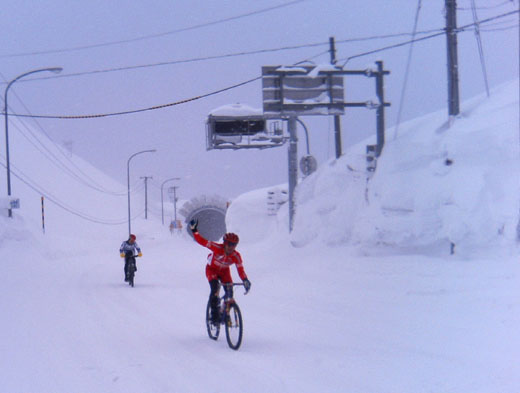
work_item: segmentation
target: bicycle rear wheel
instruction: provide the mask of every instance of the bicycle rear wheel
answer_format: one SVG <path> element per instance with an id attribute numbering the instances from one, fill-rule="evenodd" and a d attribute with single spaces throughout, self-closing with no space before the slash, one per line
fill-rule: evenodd
<path id="1" fill-rule="evenodd" d="M 210 301 L 208 301 L 206 309 L 206 324 L 208 335 L 211 339 L 216 340 L 217 340 L 219 335 L 220 329 L 220 325 L 218 324 L 213 324 L 211 321 L 211 308 Z"/>
<path id="2" fill-rule="evenodd" d="M 226 332 L 226 336 L 229 347 L 237 351 L 241 344 L 243 332 L 243 328 L 241 311 L 236 303 L 231 303 L 229 306 L 229 312 L 226 316 L 225 327 Z"/>

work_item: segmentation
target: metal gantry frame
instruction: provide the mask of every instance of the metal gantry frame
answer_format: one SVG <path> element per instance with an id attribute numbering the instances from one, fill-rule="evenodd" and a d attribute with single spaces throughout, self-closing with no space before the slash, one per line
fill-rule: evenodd
<path id="1" fill-rule="evenodd" d="M 376 70 L 371 69 L 361 70 L 345 70 L 341 69 L 325 70 L 320 70 L 318 76 L 326 76 L 330 90 L 329 102 L 312 104 L 308 102 L 284 104 L 284 86 L 283 79 L 286 73 L 294 73 L 291 68 L 283 67 L 279 69 L 272 67 L 264 67 L 262 71 L 277 76 L 280 80 L 274 84 L 279 92 L 273 96 L 278 97 L 278 102 L 274 103 L 270 96 L 267 105 L 269 111 L 278 110 L 281 118 L 288 118 L 289 146 L 288 150 L 289 218 L 289 230 L 292 231 L 294 222 L 295 210 L 295 190 L 297 183 L 297 142 L 296 123 L 298 119 L 297 115 L 300 110 L 303 115 L 321 115 L 317 113 L 311 113 L 317 108 L 329 111 L 328 115 L 336 115 L 347 107 L 363 107 L 369 109 L 376 109 L 376 125 L 377 143 L 374 148 L 375 159 L 373 163 L 375 168 L 376 159 L 380 156 L 385 143 L 385 115 L 384 108 L 391 105 L 384 100 L 384 76 L 391 72 L 383 70 L 383 61 L 376 61 Z M 379 102 L 368 101 L 364 102 L 337 102 L 337 94 L 333 96 L 332 90 L 333 82 L 333 77 L 339 75 L 358 75 L 368 77 L 374 77 L 376 81 L 376 94 Z M 264 112 L 266 107 L 264 100 Z"/>
<path id="2" fill-rule="evenodd" d="M 263 115 L 257 114 L 253 116 L 220 116 L 209 115 L 207 123 L 207 149 L 218 149 L 265 148 L 281 146 L 288 140 L 288 172 L 289 230 L 292 231 L 295 212 L 295 205 L 294 196 L 297 183 L 298 168 L 297 163 L 297 122 L 302 125 L 306 133 L 307 151 L 309 156 L 309 143 L 307 129 L 298 116 L 318 115 L 337 116 L 344 113 L 345 107 L 359 107 L 376 110 L 376 124 L 377 143 L 373 148 L 375 157 L 373 161 L 374 171 L 377 158 L 381 153 L 385 143 L 385 107 L 390 106 L 384 99 L 384 76 L 391 72 L 383 69 L 383 61 L 375 61 L 376 69 L 354 70 L 345 70 L 335 66 L 330 69 L 324 69 L 314 70 L 315 66 L 270 66 L 262 67 L 264 108 Z M 358 75 L 376 79 L 376 88 L 377 102 L 368 101 L 364 102 L 345 102 L 343 98 L 343 79 L 344 75 Z M 252 143 L 250 138 L 258 133 L 251 130 L 248 121 L 257 121 L 278 120 L 287 121 L 288 138 L 282 134 L 273 139 L 263 130 L 266 135 L 266 139 L 260 143 Z M 216 122 L 234 121 L 245 122 L 239 125 L 236 132 L 214 132 L 217 128 Z M 241 145 L 242 137 L 246 137 L 246 143 Z M 215 139 L 215 133 L 221 139 Z"/>

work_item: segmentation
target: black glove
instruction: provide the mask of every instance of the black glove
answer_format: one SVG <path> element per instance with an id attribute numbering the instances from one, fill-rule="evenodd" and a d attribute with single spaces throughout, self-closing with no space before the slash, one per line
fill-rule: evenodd
<path id="1" fill-rule="evenodd" d="M 243 280 L 244 287 L 245 287 L 247 293 L 250 290 L 251 286 L 251 282 L 246 278 L 247 279 Z"/>
<path id="2" fill-rule="evenodd" d="M 198 224 L 198 220 L 193 219 L 189 222 L 189 226 L 191 230 L 193 233 L 198 232 L 198 228 L 197 230 Z"/>

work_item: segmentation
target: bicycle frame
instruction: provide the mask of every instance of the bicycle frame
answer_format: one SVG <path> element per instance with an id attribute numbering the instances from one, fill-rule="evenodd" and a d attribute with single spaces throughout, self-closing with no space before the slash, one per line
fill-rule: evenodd
<path id="1" fill-rule="evenodd" d="M 136 259 L 139 255 L 133 255 L 128 254 L 130 255 L 125 256 L 125 261 L 128 265 L 127 269 L 129 270 L 127 272 L 128 276 L 128 282 L 131 287 L 134 287 L 134 280 L 136 268 Z"/>
<path id="2" fill-rule="evenodd" d="M 217 340 L 220 332 L 220 326 L 225 325 L 226 337 L 229 347 L 236 350 L 240 347 L 243 333 L 243 325 L 241 312 L 239 307 L 234 298 L 235 297 L 227 298 L 227 291 L 223 296 L 219 296 L 221 286 L 242 286 L 245 284 L 239 283 L 234 283 L 224 284 L 220 283 L 218 290 L 219 302 L 218 308 L 220 313 L 220 321 L 217 325 L 210 321 L 210 312 L 211 308 L 209 300 L 206 309 L 206 324 L 209 337 L 214 340 Z M 247 290 L 244 294 L 248 294 Z"/>

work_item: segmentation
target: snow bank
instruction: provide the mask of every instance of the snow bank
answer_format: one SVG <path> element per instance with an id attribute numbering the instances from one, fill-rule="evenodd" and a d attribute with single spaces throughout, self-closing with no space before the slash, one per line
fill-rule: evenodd
<path id="1" fill-rule="evenodd" d="M 372 251 L 376 248 L 418 252 L 447 254 L 453 251 L 465 255 L 489 249 L 515 248 L 520 196 L 520 156 L 518 126 L 518 80 L 494 89 L 490 98 L 478 97 L 462 104 L 462 113 L 449 128 L 446 122 L 446 112 L 442 111 L 402 124 L 399 136 L 394 138 L 393 129 L 387 130 L 387 141 L 374 174 L 367 173 L 365 151 L 368 141 L 352 147 L 339 160 L 331 160 L 299 184 L 296 191 L 296 211 L 293 232 L 289 235 L 293 246 L 302 247 L 316 241 L 331 246 L 349 245 Z M 280 228 L 280 235 L 288 232 L 287 209 L 282 209 L 276 218 L 266 216 L 266 189 L 245 194 L 235 200 L 228 214 L 228 225 L 248 241 L 262 238 Z M 251 219 L 249 223 L 240 222 L 235 218 L 247 213 Z"/>

